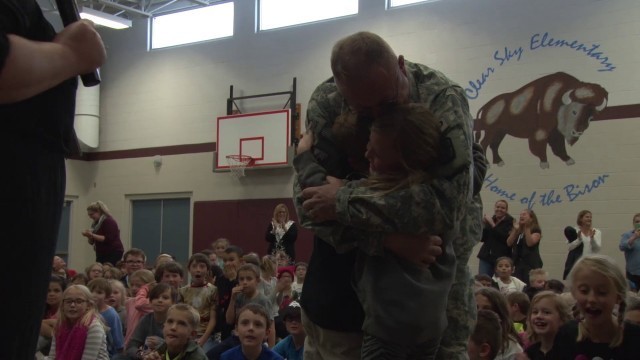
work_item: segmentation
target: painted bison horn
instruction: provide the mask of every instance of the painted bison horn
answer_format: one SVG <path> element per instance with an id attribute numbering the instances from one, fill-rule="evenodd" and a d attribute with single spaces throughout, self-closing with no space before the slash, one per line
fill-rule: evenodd
<path id="1" fill-rule="evenodd" d="M 572 102 L 571 95 L 573 91 L 574 90 L 569 90 L 563 94 L 562 99 L 563 104 L 566 105 L 570 104 Z"/>
<path id="2" fill-rule="evenodd" d="M 607 100 L 608 99 L 604 98 L 602 104 L 601 104 L 594 109 L 599 112 L 603 110 L 606 106 L 607 104 Z"/>

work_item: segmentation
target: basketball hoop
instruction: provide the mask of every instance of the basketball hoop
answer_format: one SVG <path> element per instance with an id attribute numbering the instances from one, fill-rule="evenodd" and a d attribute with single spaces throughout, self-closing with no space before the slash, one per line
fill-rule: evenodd
<path id="1" fill-rule="evenodd" d="M 231 172 L 236 178 L 240 178 L 245 176 L 245 171 L 246 167 L 250 166 L 254 163 L 254 159 L 250 156 L 242 155 L 227 155 L 226 157 L 229 168 Z"/>

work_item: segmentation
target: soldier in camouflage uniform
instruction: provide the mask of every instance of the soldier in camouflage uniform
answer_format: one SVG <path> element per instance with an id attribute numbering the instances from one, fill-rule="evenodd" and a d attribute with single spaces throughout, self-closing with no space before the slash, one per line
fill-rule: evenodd
<path id="1" fill-rule="evenodd" d="M 420 102 L 426 104 L 438 119 L 443 122 L 442 132 L 449 145 L 446 152 L 450 155 L 445 164 L 438 168 L 438 178 L 431 184 L 414 187 L 409 191 L 388 194 L 382 197 L 370 196 L 370 189 L 359 187 L 340 187 L 340 183 L 331 182 L 325 186 L 308 188 L 302 192 L 300 186 L 316 185 L 313 180 L 297 178 L 294 188 L 294 196 L 302 225 L 318 224 L 326 220 L 334 220 L 344 225 L 373 223 L 378 225 L 375 229 L 383 229 L 385 224 L 394 224 L 394 217 L 404 217 L 405 222 L 418 219 L 431 209 L 422 207 L 422 211 L 405 211 L 418 199 L 428 199 L 427 204 L 446 204 L 453 226 L 443 234 L 445 245 L 452 244 L 457 259 L 455 283 L 450 292 L 447 307 L 448 326 L 438 353 L 439 358 L 465 358 L 467 340 L 475 318 L 475 307 L 471 290 L 471 279 L 467 264 L 472 247 L 479 238 L 481 227 L 481 205 L 478 197 L 472 198 L 472 182 L 478 190 L 479 185 L 471 180 L 474 175 L 482 184 L 484 160 L 481 153 L 472 155 L 471 118 L 463 90 L 440 73 L 425 66 L 408 62 L 402 56 L 397 57 L 386 43 L 375 34 L 359 33 L 337 42 L 332 55 L 332 68 L 335 77 L 321 84 L 312 94 L 307 115 L 307 128 L 314 138 L 312 152 L 300 154 L 295 161 L 297 169 L 302 169 L 311 161 L 316 161 L 325 169 L 325 173 L 342 179 L 349 178 L 353 171 L 346 155 L 336 145 L 332 131 L 333 121 L 344 111 L 354 110 L 363 116 L 375 111 L 379 105 L 389 102 Z M 316 237 L 306 280 L 302 303 L 312 351 L 308 353 L 305 345 L 305 359 L 340 358 L 358 358 L 353 336 L 362 324 L 362 311 L 353 304 L 353 291 L 349 287 L 349 278 L 355 259 L 355 251 L 339 254 L 326 242 Z M 333 237 L 351 237 L 361 250 L 369 254 L 384 256 L 389 250 L 396 251 L 408 237 L 393 236 L 384 231 L 370 232 L 364 238 L 348 227 L 337 227 Z M 337 354 L 325 351 L 319 337 L 324 341 L 325 329 L 349 341 L 342 347 L 349 350 Z M 411 311 L 422 308 L 429 309 L 429 303 L 416 305 Z M 334 311 L 339 313 L 338 317 L 331 316 Z M 409 303 L 414 299 L 405 299 Z"/>

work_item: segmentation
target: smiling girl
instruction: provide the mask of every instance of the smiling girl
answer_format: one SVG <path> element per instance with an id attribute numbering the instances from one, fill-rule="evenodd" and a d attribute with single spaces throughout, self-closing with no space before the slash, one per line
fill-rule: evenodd
<path id="1" fill-rule="evenodd" d="M 571 292 L 576 301 L 577 307 L 582 317 L 581 321 L 571 321 L 560 329 L 553 344 L 554 358 L 563 359 L 573 359 L 580 358 L 591 359 L 600 358 L 610 360 L 638 359 L 638 345 L 640 341 L 640 328 L 623 322 L 626 305 L 625 299 L 627 288 L 627 283 L 623 274 L 616 263 L 608 257 L 600 255 L 589 255 L 580 259 L 575 265 L 569 275 L 571 286 Z M 617 317 L 613 314 L 617 307 Z"/>
<path id="2" fill-rule="evenodd" d="M 531 305 L 527 319 L 528 323 L 527 334 L 532 344 L 525 351 L 530 360 L 544 360 L 553 358 L 552 350 L 554 339 L 560 327 L 572 319 L 569 307 L 565 301 L 557 294 L 551 291 L 542 291 L 533 297 Z"/>

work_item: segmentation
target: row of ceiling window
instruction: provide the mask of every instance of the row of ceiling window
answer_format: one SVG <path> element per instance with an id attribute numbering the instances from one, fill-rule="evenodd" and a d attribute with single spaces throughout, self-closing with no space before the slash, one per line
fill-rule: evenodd
<path id="1" fill-rule="evenodd" d="M 157 49 L 199 42 L 229 37 L 233 36 L 234 2 L 231 1 L 197 9 L 159 16 L 152 18 L 150 49 Z M 358 0 L 259 0 L 258 12 L 256 31 L 270 30 L 358 14 Z M 436 0 L 386 0 L 386 9 L 420 3 L 431 2 Z"/>

